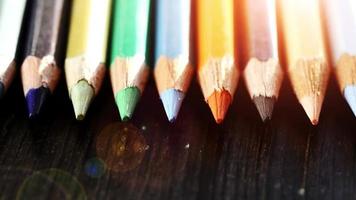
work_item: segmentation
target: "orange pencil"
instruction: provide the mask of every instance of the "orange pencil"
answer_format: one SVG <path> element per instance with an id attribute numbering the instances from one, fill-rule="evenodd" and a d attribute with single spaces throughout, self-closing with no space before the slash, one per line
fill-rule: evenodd
<path id="1" fill-rule="evenodd" d="M 300 103 L 303 107 L 311 122 L 315 126 L 318 122 L 321 109 L 325 95 L 330 69 L 328 65 L 326 49 L 325 38 L 322 25 L 320 4 L 319 0 L 279 0 L 278 3 L 279 15 L 285 47 L 287 62 L 287 70 L 295 93 Z"/>
<path id="2" fill-rule="evenodd" d="M 212 112 L 217 123 L 221 123 L 224 119 L 228 109 L 231 103 L 237 86 L 239 73 L 237 67 L 235 57 L 234 20 L 234 16 L 233 12 L 234 6 L 234 0 L 197 0 L 196 10 L 197 18 L 197 53 L 198 75 L 203 94 L 205 99 L 209 105 Z"/>

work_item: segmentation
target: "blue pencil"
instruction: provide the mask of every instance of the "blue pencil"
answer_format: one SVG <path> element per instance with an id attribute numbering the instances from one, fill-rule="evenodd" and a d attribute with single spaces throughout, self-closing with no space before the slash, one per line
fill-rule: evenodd
<path id="1" fill-rule="evenodd" d="M 172 122 L 176 119 L 193 75 L 194 71 L 190 61 L 190 22 L 191 0 L 157 0 L 156 19 L 156 43 L 155 60 L 156 60 L 154 73 L 157 86 L 165 111 L 169 121 Z"/>

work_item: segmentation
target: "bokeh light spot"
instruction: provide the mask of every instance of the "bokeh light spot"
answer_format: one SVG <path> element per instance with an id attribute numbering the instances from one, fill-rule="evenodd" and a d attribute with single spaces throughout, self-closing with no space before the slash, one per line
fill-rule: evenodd
<path id="1" fill-rule="evenodd" d="M 144 137 L 140 132 L 140 129 L 136 128 L 136 127 L 129 123 L 121 123 L 117 122 L 107 125 L 102 131 L 99 135 L 96 140 L 96 151 L 98 156 L 106 165 L 107 169 L 116 172 L 126 172 L 135 169 L 141 163 L 143 159 L 148 146 Z"/>

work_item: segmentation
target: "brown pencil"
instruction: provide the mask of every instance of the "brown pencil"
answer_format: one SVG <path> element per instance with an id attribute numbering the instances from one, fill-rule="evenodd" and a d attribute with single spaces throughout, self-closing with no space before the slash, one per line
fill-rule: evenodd
<path id="1" fill-rule="evenodd" d="M 247 56 L 248 63 L 244 71 L 244 76 L 247 88 L 252 100 L 253 100 L 263 121 L 271 118 L 274 105 L 278 97 L 283 77 L 282 70 L 279 61 L 277 35 L 276 2 L 273 0 L 245 0 L 243 9 L 245 10 L 245 14 L 244 18 L 245 22 L 245 36 Z"/>

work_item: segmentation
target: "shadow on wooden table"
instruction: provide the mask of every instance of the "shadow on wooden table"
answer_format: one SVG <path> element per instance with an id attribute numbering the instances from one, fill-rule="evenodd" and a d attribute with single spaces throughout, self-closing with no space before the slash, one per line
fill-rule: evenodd
<path id="1" fill-rule="evenodd" d="M 102 91 L 94 102 L 84 122 L 74 122 L 73 113 L 64 82 L 61 82 L 45 118 L 33 124 L 27 120 L 21 87 L 18 78 L 1 104 L 0 121 L 0 179 L 1 197 L 5 198 L 24 197 L 37 199 L 51 197 L 58 199 L 69 197 L 76 199 L 84 198 L 95 199 L 263 199 L 355 199 L 355 153 L 356 129 L 354 117 L 339 93 L 335 80 L 331 81 L 321 116 L 320 124 L 313 128 L 291 91 L 289 82 L 285 81 L 272 121 L 265 124 L 261 122 L 254 106 L 250 101 L 244 85 L 240 83 L 237 94 L 225 122 L 220 126 L 215 124 L 208 108 L 204 102 L 198 83 L 194 81 L 176 123 L 171 125 L 167 121 L 153 81 L 151 80 L 137 109 L 133 121 L 128 123 L 120 123 L 108 80 L 104 84 Z"/>

